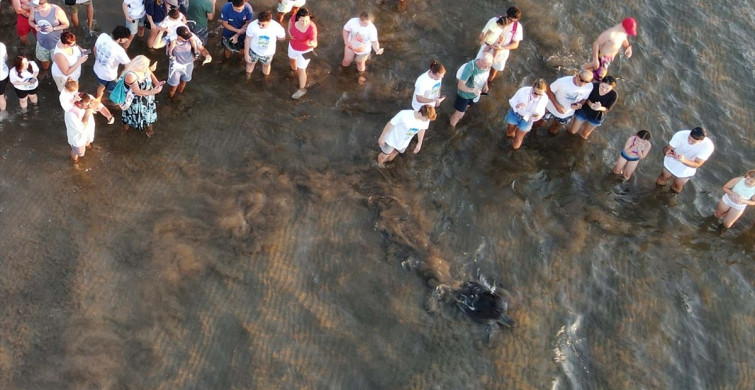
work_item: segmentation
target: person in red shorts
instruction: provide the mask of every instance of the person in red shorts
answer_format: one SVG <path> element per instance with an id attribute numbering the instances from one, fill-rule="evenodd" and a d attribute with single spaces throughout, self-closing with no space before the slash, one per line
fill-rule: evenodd
<path id="1" fill-rule="evenodd" d="M 36 35 L 36 31 L 30 26 L 28 19 L 32 9 L 31 2 L 30 0 L 12 0 L 12 4 L 17 16 L 16 32 L 21 42 L 25 45 L 29 45 L 29 40 L 28 36 L 30 32 Z"/>

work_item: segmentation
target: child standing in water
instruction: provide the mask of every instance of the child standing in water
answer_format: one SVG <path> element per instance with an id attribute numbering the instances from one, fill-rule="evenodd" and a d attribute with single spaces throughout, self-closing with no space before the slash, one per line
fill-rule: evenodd
<path id="1" fill-rule="evenodd" d="M 636 169 L 640 160 L 645 158 L 648 154 L 652 146 L 650 143 L 651 136 L 648 130 L 641 130 L 633 136 L 627 139 L 614 168 L 613 173 L 617 175 L 622 175 L 625 180 L 629 180 Z"/>

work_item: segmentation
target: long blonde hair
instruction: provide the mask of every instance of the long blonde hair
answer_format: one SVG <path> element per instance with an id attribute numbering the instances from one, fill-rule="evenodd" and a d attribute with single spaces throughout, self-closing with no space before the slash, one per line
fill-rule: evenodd
<path id="1" fill-rule="evenodd" d="M 149 74 L 150 70 L 149 68 L 150 64 L 150 59 L 143 55 L 138 55 L 132 59 L 129 63 L 125 65 L 121 76 L 125 75 L 128 72 L 133 72 L 139 74 Z"/>

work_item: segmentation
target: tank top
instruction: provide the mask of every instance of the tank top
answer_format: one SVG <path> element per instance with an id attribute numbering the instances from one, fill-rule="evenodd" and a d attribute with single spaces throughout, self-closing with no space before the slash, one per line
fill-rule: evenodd
<path id="1" fill-rule="evenodd" d="M 57 53 L 63 54 L 69 66 L 73 66 L 76 62 L 81 56 L 81 52 L 78 46 L 73 46 L 72 49 L 73 54 L 67 54 L 65 49 L 61 48 L 56 44 L 53 54 L 53 58 Z M 58 66 L 53 59 L 52 72 L 53 77 L 63 77 L 64 75 L 61 70 Z M 74 72 L 68 75 L 71 79 L 76 80 L 80 79 L 81 71 L 81 67 L 78 67 Z"/>
<path id="2" fill-rule="evenodd" d="M 37 39 L 38 44 L 43 48 L 49 50 L 53 50 L 60 39 L 61 31 L 52 31 L 53 28 L 61 24 L 56 15 L 58 6 L 51 4 L 49 13 L 46 17 L 42 17 L 40 13 L 36 10 L 34 10 L 34 20 L 40 27 L 44 26 L 48 26 L 49 28 L 48 32 L 38 32 Z"/>
<path id="3" fill-rule="evenodd" d="M 732 189 L 732 191 L 739 195 L 744 199 L 748 200 L 755 196 L 755 186 L 751 187 L 747 186 L 743 177 Z"/>

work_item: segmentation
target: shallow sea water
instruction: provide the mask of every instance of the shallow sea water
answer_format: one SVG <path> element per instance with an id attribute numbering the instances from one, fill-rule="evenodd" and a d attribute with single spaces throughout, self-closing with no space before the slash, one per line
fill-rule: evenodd
<path id="1" fill-rule="evenodd" d="M 238 61 L 221 64 L 217 29 L 208 45 L 217 62 L 197 70 L 184 95 L 173 103 L 160 96 L 155 138 L 120 130 L 98 119 L 97 139 L 78 169 L 70 166 L 62 116 L 51 79 L 42 83 L 39 109 L 22 116 L 10 88 L 8 113 L 0 125 L 0 389 L 107 388 L 125 389 L 250 388 L 745 389 L 755 387 L 753 261 L 755 216 L 750 209 L 732 229 L 723 233 L 711 216 L 726 181 L 754 167 L 752 6 L 745 2 L 598 1 L 520 2 L 525 39 L 488 95 L 452 130 L 447 124 L 455 91 L 455 70 L 476 53 L 477 34 L 490 16 L 502 13 L 511 2 L 407 0 L 409 7 L 396 9 L 396 2 L 309 0 L 320 30 L 319 56 L 311 63 L 311 91 L 298 102 L 288 98 L 296 88 L 288 73 L 283 42 L 279 44 L 270 84 L 257 73 L 247 82 Z M 564 133 L 551 138 L 543 127 L 530 133 L 520 151 L 512 151 L 503 134 L 508 97 L 540 76 L 549 81 L 576 70 L 589 56 L 589 47 L 596 34 L 629 14 L 641 24 L 631 60 L 621 57 L 610 68 L 619 78 L 617 106 L 588 142 Z M 448 99 L 428 132 L 421 153 L 401 155 L 387 170 L 375 167 L 376 141 L 383 126 L 398 110 L 409 107 L 414 81 L 434 56 L 449 69 L 443 87 Z M 655 188 L 662 148 L 675 131 L 703 124 L 709 129 L 718 150 L 678 197 Z M 508 330 L 475 323 L 439 296 L 435 286 L 483 278 L 496 283 L 509 300 L 509 314 L 519 325 Z M 357 87 L 353 67 L 344 75 L 336 71 L 342 55 L 341 26 L 365 7 L 373 12 L 386 53 L 368 62 L 369 83 Z M 625 138 L 642 128 L 652 131 L 654 149 L 629 182 L 618 182 L 610 172 Z M 0 35 L 11 57 L 20 51 L 8 5 L 3 2 Z M 95 4 L 99 30 L 110 31 L 121 18 L 117 1 Z M 82 75 L 83 90 L 95 90 L 91 62 Z M 164 54 L 153 52 L 160 80 L 168 73 Z M 256 12 L 273 6 L 273 0 L 251 1 Z M 145 52 L 142 40 L 130 49 L 131 56 Z M 95 39 L 80 37 L 80 44 L 90 47 Z"/>

